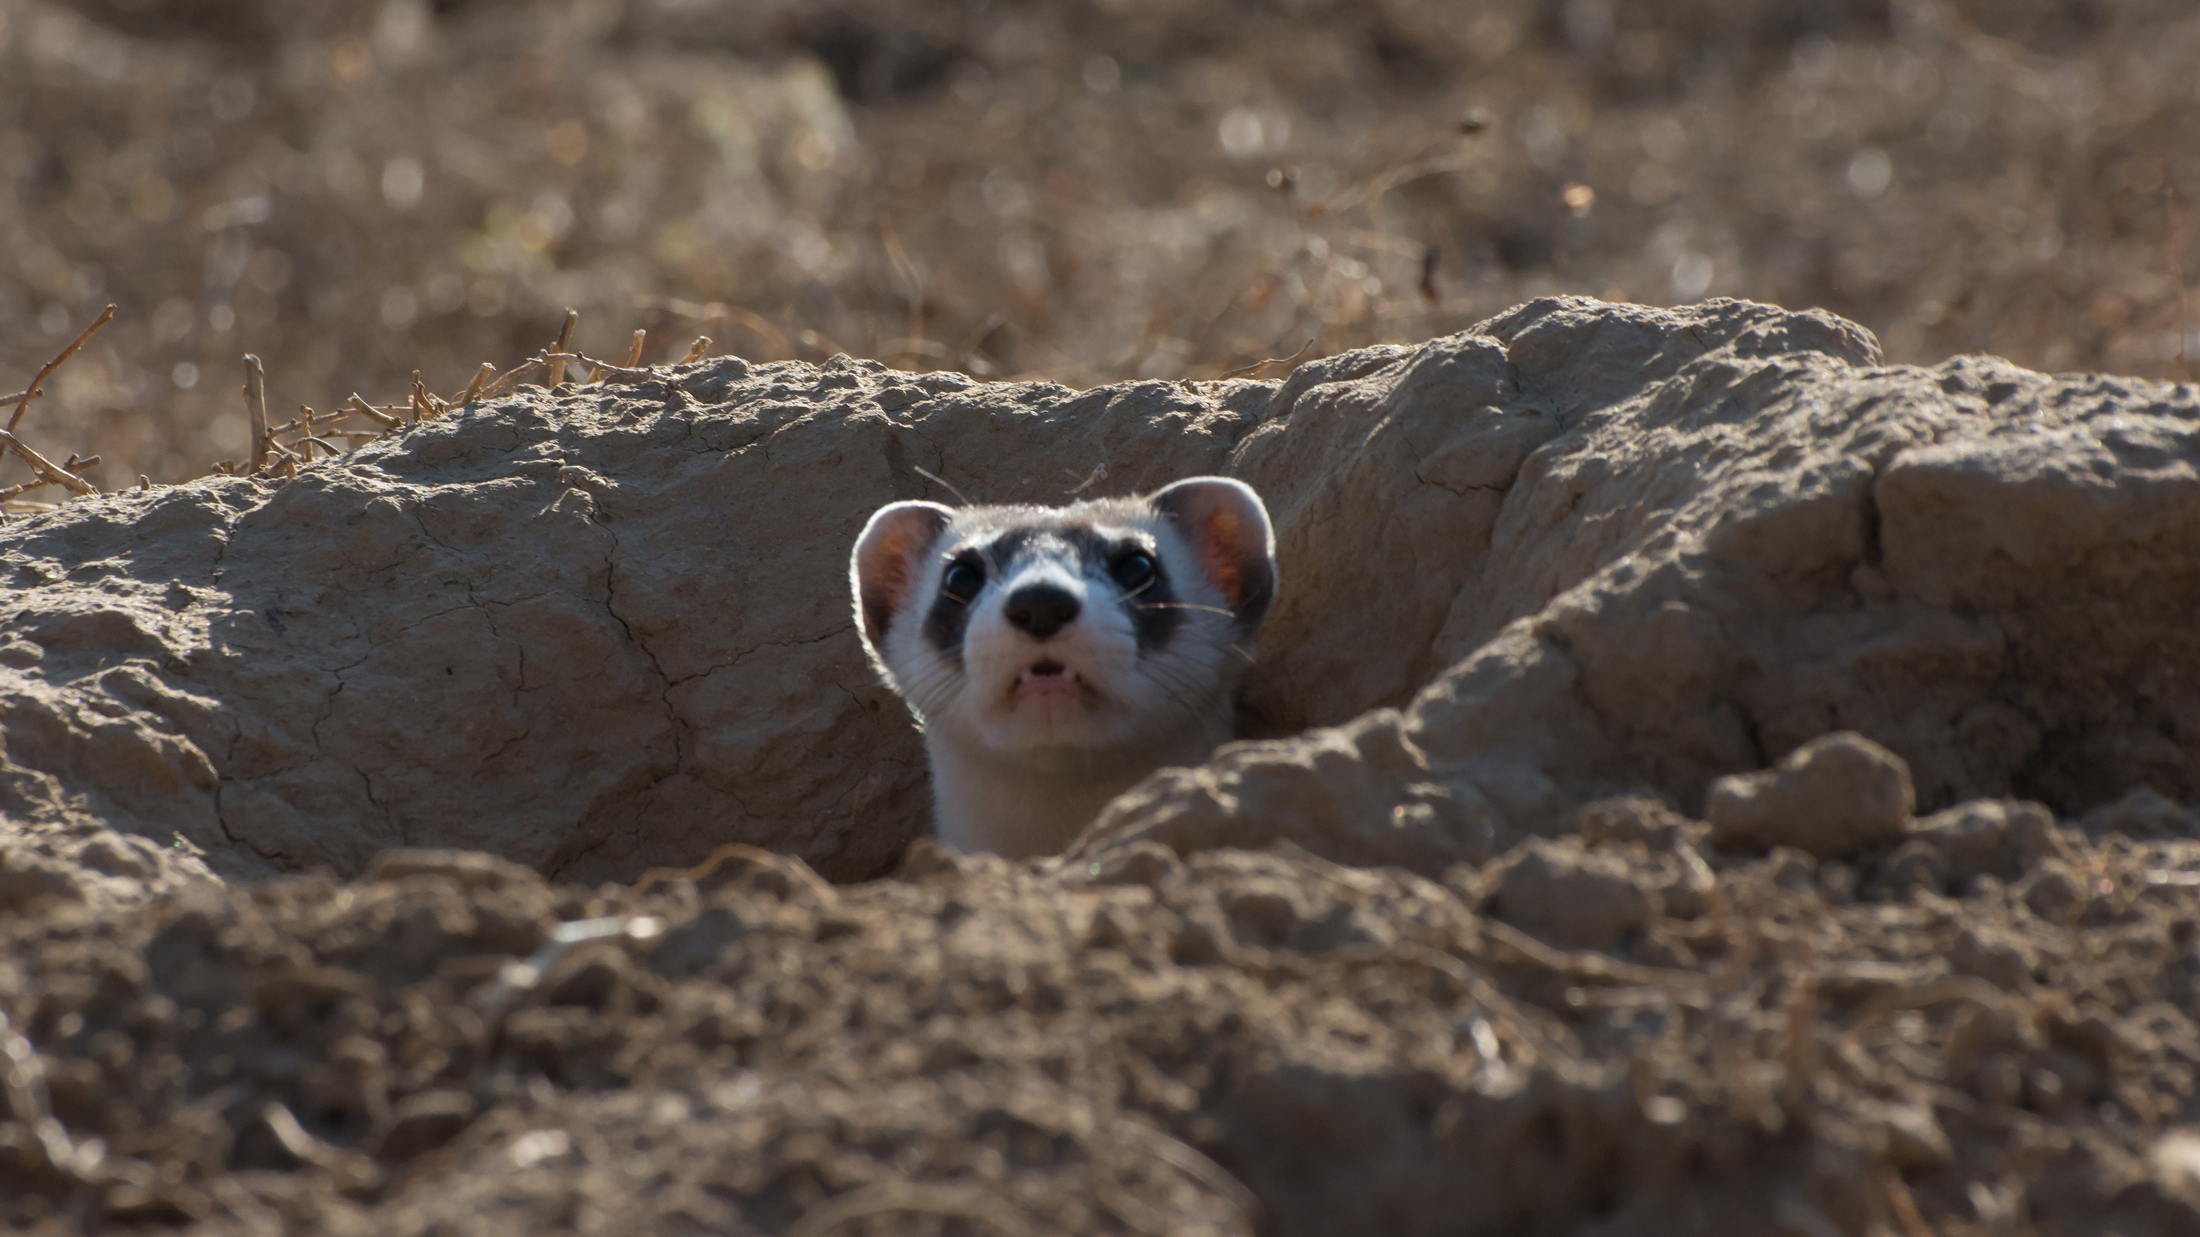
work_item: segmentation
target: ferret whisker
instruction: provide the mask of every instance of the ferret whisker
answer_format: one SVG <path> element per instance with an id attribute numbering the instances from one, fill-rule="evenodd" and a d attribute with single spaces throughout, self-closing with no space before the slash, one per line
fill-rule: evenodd
<path id="1" fill-rule="evenodd" d="M 1150 674 L 1172 702 L 1182 709 L 1198 728 L 1203 739 L 1217 744 L 1227 738 L 1227 724 L 1197 707 L 1187 694 L 1196 692 L 1196 685 L 1189 670 L 1178 670 L 1158 662 L 1150 665 Z"/>
<path id="2" fill-rule="evenodd" d="M 928 717 L 933 711 L 935 690 L 948 684 L 955 675 L 955 666 L 942 660 L 929 667 L 923 672 L 903 685 L 903 694 L 920 716 Z"/>
<path id="3" fill-rule="evenodd" d="M 967 507 L 975 505 L 957 488 L 942 478 L 921 466 L 913 466 L 912 470 L 922 476 L 944 487 L 957 498 Z"/>
<path id="4" fill-rule="evenodd" d="M 1140 603 L 1133 607 L 1141 610 L 1168 608 L 1201 611 L 1219 614 L 1228 617 L 1235 617 L 1234 613 L 1226 608 L 1190 603 L 1156 602 L 1152 603 Z"/>

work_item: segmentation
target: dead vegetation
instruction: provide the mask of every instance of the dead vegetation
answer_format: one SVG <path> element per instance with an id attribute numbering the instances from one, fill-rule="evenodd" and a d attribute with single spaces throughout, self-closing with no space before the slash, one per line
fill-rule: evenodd
<path id="1" fill-rule="evenodd" d="M 945 0 L 703 7 L 660 0 L 388 0 L 372 5 L 27 0 L 0 13 L 0 167 L 0 372 L 31 373 L 109 302 L 118 315 L 21 418 L 27 441 L 88 451 L 79 480 L 106 487 L 198 477 L 227 460 L 288 470 L 486 389 L 485 361 L 534 360 L 568 306 L 582 313 L 569 355 L 626 356 L 628 369 L 681 356 L 627 345 L 707 335 L 753 359 L 870 354 L 897 366 L 1089 383 L 1129 377 L 1213 377 L 1266 358 L 1446 333 L 1546 291 L 1666 303 L 1721 293 L 1838 311 L 1874 329 L 1897 362 L 1990 351 L 2034 367 L 2177 377 L 2190 344 L 2174 198 L 2198 190 L 2200 15 L 2177 2 L 1834 0 L 1801 7 L 1726 0 L 1292 6 L 1046 3 L 981 14 Z M 271 407 L 311 408 L 255 434 L 235 382 L 244 353 L 263 357 Z"/>

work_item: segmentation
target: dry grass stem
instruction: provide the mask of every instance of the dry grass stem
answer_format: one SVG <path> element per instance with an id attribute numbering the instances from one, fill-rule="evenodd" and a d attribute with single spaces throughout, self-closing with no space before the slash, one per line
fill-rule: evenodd
<path id="1" fill-rule="evenodd" d="M 565 355 L 570 347 L 571 340 L 579 315 L 577 310 L 568 308 L 559 334 L 551 350 L 554 357 L 546 385 L 553 388 L 562 384 L 564 380 Z"/>
<path id="2" fill-rule="evenodd" d="M 924 290 L 921 272 L 907 253 L 887 213 L 882 211 L 877 218 L 882 244 L 891 268 L 900 284 L 908 307 L 906 337 L 910 341 L 922 341 L 924 337 Z"/>
<path id="3" fill-rule="evenodd" d="M 456 402 L 461 405 L 471 404 L 481 395 L 484 388 L 496 375 L 496 366 L 490 362 L 483 362 L 477 371 L 475 376 L 463 394 Z"/>
<path id="4" fill-rule="evenodd" d="M 554 365 L 571 362 L 588 366 L 591 372 L 590 384 L 601 382 L 604 378 L 619 377 L 634 380 L 664 380 L 665 376 L 647 368 L 634 368 L 615 364 L 592 357 L 582 352 L 573 352 L 546 354 L 545 359 Z"/>
<path id="5" fill-rule="evenodd" d="M 1895 1168 L 1887 1167 L 1882 1170 L 1881 1179 L 1884 1196 L 1899 1225 L 1902 1237 L 1934 1237 L 1933 1230 L 1924 1219 L 1909 1188 Z"/>
<path id="6" fill-rule="evenodd" d="M 26 461 L 32 457 L 13 436 L 26 412 L 31 400 L 43 394 L 43 387 L 46 380 L 83 347 L 102 328 L 114 318 L 118 306 L 110 303 L 99 316 L 63 350 L 43 366 L 25 390 L 14 397 L 15 406 L 7 425 L 7 445 L 0 446 L 0 461 L 4 461 L 6 452 L 10 447 L 25 455 Z"/>
<path id="7" fill-rule="evenodd" d="M 23 458 L 40 478 L 48 484 L 60 485 L 82 495 L 98 494 L 99 490 L 91 483 L 46 459 L 30 448 L 12 433 L 0 430 L 0 449 L 11 449 Z"/>
<path id="8" fill-rule="evenodd" d="M 355 393 L 350 398 L 349 405 L 353 411 L 376 421 L 387 428 L 396 428 L 404 424 L 401 420 L 378 410 L 367 402 L 359 394 Z"/>
<path id="9" fill-rule="evenodd" d="M 1419 155 L 1393 165 L 1376 176 L 1325 203 L 1317 203 L 1307 208 L 1305 217 L 1310 220 L 1336 215 L 1371 202 L 1397 187 L 1426 177 L 1464 171 L 1476 163 L 1477 153 L 1469 151 L 1442 156 Z"/>
<path id="10" fill-rule="evenodd" d="M 793 355 L 787 334 L 766 319 L 752 311 L 735 306 L 712 306 L 722 311 L 719 315 L 744 327 L 766 342 L 770 356 L 765 359 L 778 360 L 789 359 Z"/>
<path id="11" fill-rule="evenodd" d="M 247 407 L 252 444 L 249 471 L 255 475 L 266 467 L 272 441 L 267 417 L 265 399 L 265 375 L 261 360 L 257 355 L 248 354 L 244 358 L 246 369 L 246 379 L 243 391 Z"/>
<path id="12" fill-rule="evenodd" d="M 707 335 L 698 337 L 691 345 L 687 354 L 680 363 L 681 365 L 693 364 L 703 359 L 714 341 Z"/>
<path id="13" fill-rule="evenodd" d="M 647 329 L 636 329 L 633 334 L 632 345 L 625 364 L 629 369 L 639 366 L 644 352 L 647 336 Z"/>
<path id="14" fill-rule="evenodd" d="M 16 397 L 16 406 L 7 425 L 8 432 L 12 434 L 18 427 L 30 400 L 42 392 L 44 382 L 91 339 L 94 335 L 114 318 L 118 307 L 110 303 L 92 324 L 41 369 L 25 391 Z"/>
<path id="15" fill-rule="evenodd" d="M 1218 380 L 1226 380 L 1250 376 L 1270 366 L 1290 364 L 1297 361 L 1314 347 L 1316 341 L 1311 337 L 1298 350 L 1288 356 L 1261 360 L 1250 365 L 1227 371 L 1218 376 Z"/>
<path id="16" fill-rule="evenodd" d="M 522 377 L 547 364 L 545 357 L 539 354 L 537 356 L 519 364 L 490 383 L 480 394 L 480 398 L 490 398 L 502 392 Z"/>

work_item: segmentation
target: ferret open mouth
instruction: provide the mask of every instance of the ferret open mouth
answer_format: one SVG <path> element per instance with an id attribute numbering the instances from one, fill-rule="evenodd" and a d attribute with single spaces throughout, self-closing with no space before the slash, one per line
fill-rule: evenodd
<path id="1" fill-rule="evenodd" d="M 1011 692 L 1018 699 L 1081 697 L 1087 689 L 1083 679 L 1060 662 L 1050 659 L 1043 659 L 1032 664 L 1018 676 Z"/>

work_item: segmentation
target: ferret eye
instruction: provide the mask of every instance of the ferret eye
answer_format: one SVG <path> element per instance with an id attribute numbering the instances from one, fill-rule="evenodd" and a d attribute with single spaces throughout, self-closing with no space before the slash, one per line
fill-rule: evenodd
<path id="1" fill-rule="evenodd" d="M 948 598 L 958 604 L 967 605 L 975 598 L 984 586 L 985 578 L 982 568 L 974 562 L 958 559 L 948 566 L 942 578 L 941 592 Z"/>
<path id="2" fill-rule="evenodd" d="M 1116 559 L 1110 569 L 1111 577 L 1127 592 L 1136 592 L 1150 585 L 1157 575 L 1157 567 L 1153 558 L 1143 551 L 1131 551 Z"/>

